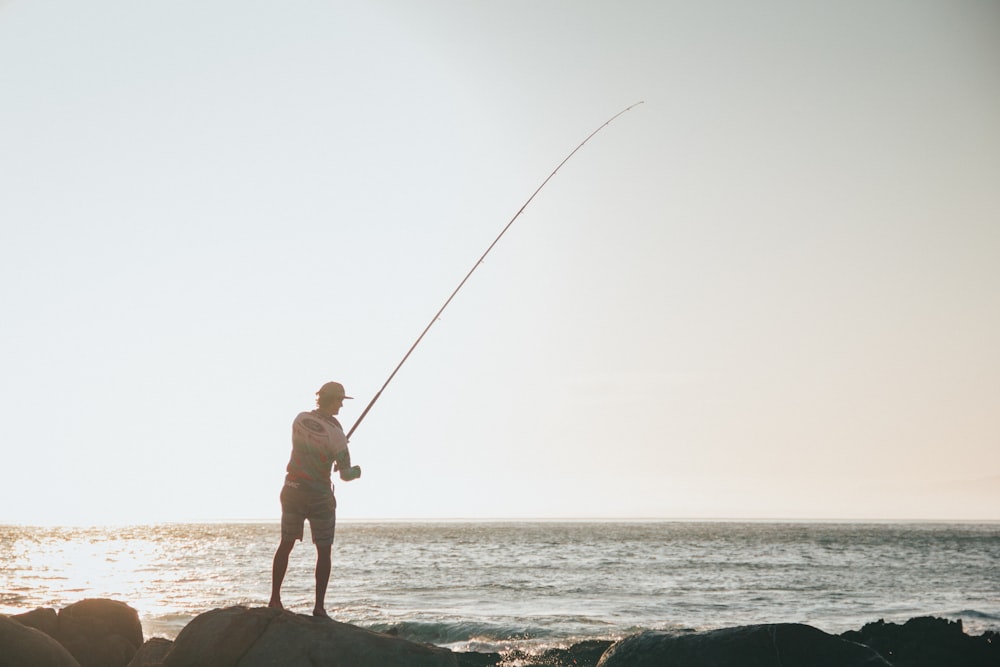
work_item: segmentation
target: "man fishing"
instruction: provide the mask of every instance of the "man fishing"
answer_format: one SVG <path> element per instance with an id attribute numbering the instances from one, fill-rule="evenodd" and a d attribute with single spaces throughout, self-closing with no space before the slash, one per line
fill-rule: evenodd
<path id="1" fill-rule="evenodd" d="M 281 529 L 281 540 L 274 556 L 272 568 L 272 589 L 269 608 L 284 609 L 279 594 L 287 569 L 289 556 L 297 540 L 303 540 L 304 521 L 309 520 L 312 539 L 317 551 L 317 561 L 315 573 L 316 593 L 313 616 L 330 618 L 325 609 L 325 597 L 332 566 L 331 558 L 336 519 L 336 501 L 331 480 L 331 468 L 339 471 L 341 480 L 350 481 L 361 476 L 360 466 L 352 466 L 346 437 L 343 429 L 336 417 L 347 397 L 343 385 L 337 382 L 326 382 L 317 393 L 317 409 L 299 414 L 293 422 L 292 437 L 292 450 L 280 499 L 282 508 Z"/>
<path id="2" fill-rule="evenodd" d="M 510 227 L 559 169 L 594 136 L 617 118 L 642 102 L 637 102 L 614 115 L 590 134 L 559 163 L 510 220 L 458 285 L 406 353 L 346 435 L 335 417 L 346 397 L 342 384 L 328 381 L 317 393 L 317 410 L 299 415 L 293 425 L 293 451 L 287 470 L 286 483 L 281 493 L 282 511 L 282 538 L 273 560 L 271 607 L 281 609 L 280 588 L 287 569 L 288 558 L 296 540 L 302 540 L 304 519 L 309 519 L 314 543 L 317 549 L 315 616 L 329 618 L 323 605 L 331 568 L 331 555 L 334 532 L 336 503 L 330 479 L 331 466 L 340 471 L 341 479 L 347 481 L 360 477 L 360 467 L 351 467 L 347 442 L 383 392 L 435 322 Z"/>

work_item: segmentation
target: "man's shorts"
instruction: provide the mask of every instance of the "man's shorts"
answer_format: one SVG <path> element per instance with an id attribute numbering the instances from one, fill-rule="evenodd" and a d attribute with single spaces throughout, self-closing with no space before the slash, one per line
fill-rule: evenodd
<path id="1" fill-rule="evenodd" d="M 328 486 L 324 489 L 308 488 L 306 483 L 286 482 L 280 495 L 282 509 L 281 528 L 282 539 L 303 540 L 304 522 L 308 518 L 313 543 L 319 546 L 332 545 L 334 540 L 336 517 L 336 500 L 332 490 Z"/>

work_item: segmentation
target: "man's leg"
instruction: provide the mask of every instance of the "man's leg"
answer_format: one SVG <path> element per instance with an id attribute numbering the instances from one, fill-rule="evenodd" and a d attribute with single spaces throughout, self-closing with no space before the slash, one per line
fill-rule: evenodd
<path id="1" fill-rule="evenodd" d="M 325 597 L 332 567 L 332 545 L 316 545 L 317 553 L 317 562 L 315 575 L 316 581 L 316 603 L 313 611 L 313 615 L 319 617 L 330 618 L 325 609 Z"/>
<path id="2" fill-rule="evenodd" d="M 295 538 L 282 538 L 282 539 L 275 553 L 272 566 L 272 588 L 271 597 L 268 606 L 272 608 L 284 609 L 280 599 L 280 591 L 287 569 L 290 554 L 295 544 Z"/>

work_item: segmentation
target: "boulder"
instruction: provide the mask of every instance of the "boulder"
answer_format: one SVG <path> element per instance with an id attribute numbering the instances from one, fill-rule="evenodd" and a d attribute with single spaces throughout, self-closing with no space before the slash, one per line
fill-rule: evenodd
<path id="1" fill-rule="evenodd" d="M 37 609 L 24 613 L 11 616 L 11 618 L 17 621 L 24 626 L 34 628 L 43 632 L 51 637 L 55 637 L 58 629 L 58 616 L 56 610 L 49 608 L 37 608 Z"/>
<path id="2" fill-rule="evenodd" d="M 143 643 L 142 628 L 136 610 L 122 602 L 104 599 L 86 599 L 61 609 L 58 614 L 58 622 L 55 637 L 76 659 L 82 667 L 126 667 Z"/>
<path id="3" fill-rule="evenodd" d="M 547 654 L 553 654 L 560 660 L 564 661 L 564 664 L 584 666 L 596 666 L 603 655 L 612 644 L 614 642 L 603 640 L 587 640 L 573 645 L 567 649 L 552 649 Z"/>
<path id="4" fill-rule="evenodd" d="M 459 667 L 496 667 L 503 661 L 505 656 L 499 653 L 493 652 L 486 653 L 469 651 L 470 652 L 457 652 L 454 654 L 458 662 Z"/>
<path id="5" fill-rule="evenodd" d="M 0 616 L 0 667 L 80 667 L 78 661 L 59 643 L 53 638 L 40 630 L 24 625 L 8 616 Z"/>
<path id="6" fill-rule="evenodd" d="M 880 655 L 870 648 L 830 635 L 808 625 L 796 624 L 768 624 L 736 627 L 697 633 L 679 634 L 660 631 L 649 631 L 621 640 L 608 649 L 598 663 L 598 667 L 787 667 L 892 667 Z"/>
<path id="7" fill-rule="evenodd" d="M 953 621 L 931 617 L 916 617 L 899 625 L 882 620 L 864 625 L 860 631 L 851 631 L 841 634 L 843 638 L 869 646 L 880 653 L 896 667 L 950 667 L 957 664 L 966 667 L 995 667 L 1000 664 L 1000 634 L 991 631 L 977 637 L 965 634 L 961 620 Z"/>
<path id="8" fill-rule="evenodd" d="M 261 667 L 277 665 L 284 667 L 316 667 L 324 665 L 350 665 L 354 667 L 389 667 L 396 665 L 411 667 L 459 667 L 455 655 L 446 649 L 411 642 L 401 638 L 378 633 L 339 622 L 265 608 L 231 607 L 209 611 L 198 616 L 182 629 L 163 661 L 162 667 L 238 667 Z"/>
<path id="9" fill-rule="evenodd" d="M 143 644 L 129 663 L 127 667 L 160 667 L 166 655 L 171 649 L 173 645 L 173 641 L 163 638 L 152 638 Z"/>

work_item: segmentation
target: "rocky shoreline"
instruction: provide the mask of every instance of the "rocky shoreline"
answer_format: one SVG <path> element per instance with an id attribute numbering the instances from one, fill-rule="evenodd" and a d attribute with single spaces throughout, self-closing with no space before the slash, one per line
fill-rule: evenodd
<path id="1" fill-rule="evenodd" d="M 703 632 L 645 632 L 617 641 L 584 641 L 566 649 L 551 649 L 541 654 L 456 652 L 334 621 L 264 608 L 231 607 L 207 611 L 191 621 L 173 641 L 156 637 L 145 641 L 137 612 L 122 601 L 89 598 L 59 610 L 39 609 L 12 616 L 0 616 L 0 667 L 235 667 L 348 665 L 357 667 L 402 665 L 417 667 L 637 667 L 652 666 L 697 667 L 751 665 L 758 667 L 1000 667 L 1000 633 L 988 632 L 978 636 L 966 635 L 961 622 L 929 617 L 914 618 L 901 625 L 880 621 L 835 636 L 803 624 L 770 624 L 742 626 Z"/>

